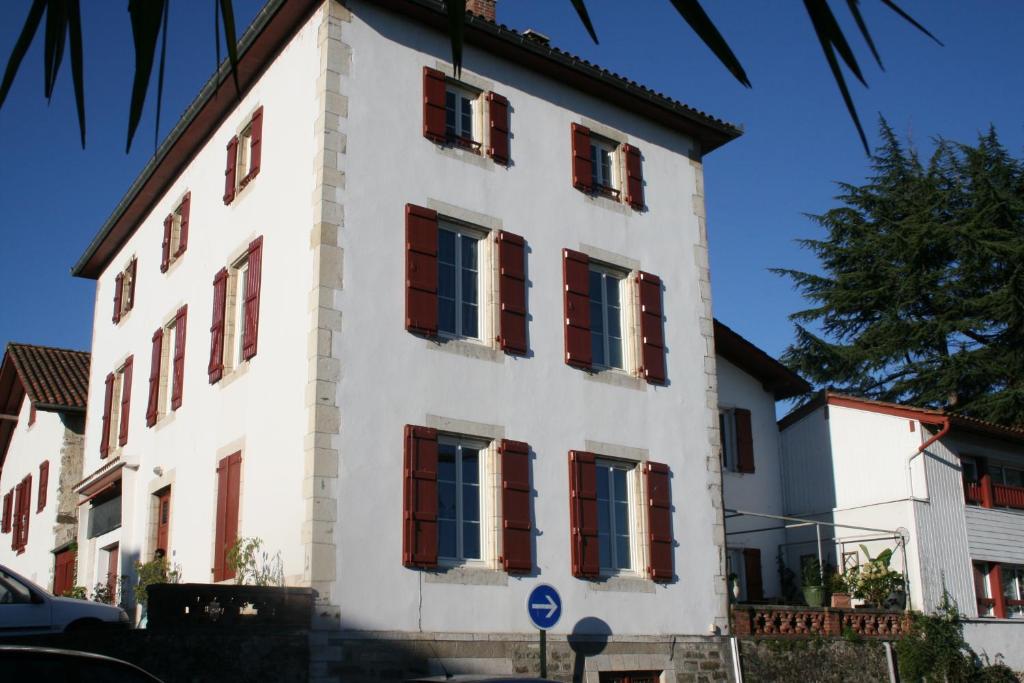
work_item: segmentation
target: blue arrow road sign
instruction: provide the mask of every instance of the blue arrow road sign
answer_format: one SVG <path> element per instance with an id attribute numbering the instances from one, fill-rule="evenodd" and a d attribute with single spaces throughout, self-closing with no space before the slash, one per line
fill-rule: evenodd
<path id="1" fill-rule="evenodd" d="M 561 617 L 562 607 L 561 599 L 555 588 L 546 584 L 538 584 L 530 593 L 527 600 L 527 611 L 532 622 L 539 630 L 548 630 L 554 627 Z"/>

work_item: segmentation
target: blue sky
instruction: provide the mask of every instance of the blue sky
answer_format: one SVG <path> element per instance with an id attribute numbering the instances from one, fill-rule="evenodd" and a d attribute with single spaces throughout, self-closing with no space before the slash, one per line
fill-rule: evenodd
<path id="1" fill-rule="evenodd" d="M 862 182 L 868 169 L 863 152 L 800 1 L 704 3 L 746 68 L 755 88 L 742 88 L 683 23 L 667 0 L 587 0 L 601 44 L 592 44 L 567 0 L 498 0 L 499 21 L 517 29 L 533 28 L 550 36 L 554 44 L 702 110 L 745 127 L 745 136 L 706 157 L 705 173 L 715 315 L 773 355 L 781 353 L 794 335 L 787 316 L 804 304 L 789 282 L 768 272 L 771 266 L 815 270 L 816 262 L 793 242 L 796 238 L 821 236 L 805 215 L 834 207 L 835 181 Z M 151 98 L 131 154 L 124 154 L 132 59 L 127 2 L 83 3 L 88 138 L 85 152 L 80 148 L 68 64 L 64 65 L 51 105 L 42 98 L 42 40 L 36 40 L 0 114 L 0 342 L 17 341 L 88 349 L 91 341 L 94 282 L 70 277 L 69 270 L 153 151 L 155 96 Z M 861 3 L 887 71 L 878 70 L 842 2 L 831 2 L 850 38 L 871 88 L 850 84 L 862 119 L 873 143 L 879 114 L 926 152 L 937 135 L 968 142 L 992 123 L 1013 155 L 1024 156 L 1024 45 L 1017 35 L 1024 24 L 1024 3 L 903 0 L 902 5 L 946 44 L 940 48 L 875 0 Z M 172 2 L 161 135 L 168 130 L 215 68 L 211 2 Z M 0 59 L 5 64 L 30 2 L 6 2 L 0 27 Z M 240 26 L 247 25 L 262 3 L 255 0 L 234 0 Z"/>

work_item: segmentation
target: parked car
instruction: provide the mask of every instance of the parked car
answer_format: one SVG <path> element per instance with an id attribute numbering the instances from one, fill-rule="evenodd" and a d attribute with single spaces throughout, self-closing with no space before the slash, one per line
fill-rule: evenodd
<path id="1" fill-rule="evenodd" d="M 0 668 L 6 680 L 17 681 L 45 681 L 49 683 L 80 683 L 86 681 L 109 683 L 162 683 L 158 679 L 137 666 L 115 658 L 89 653 L 50 648 L 4 645 L 0 645 Z"/>
<path id="2" fill-rule="evenodd" d="M 3 636 L 61 632 L 82 629 L 108 627 L 128 627 L 129 619 L 127 613 L 119 607 L 88 601 L 54 596 L 46 590 L 0 564 L 0 632 Z"/>

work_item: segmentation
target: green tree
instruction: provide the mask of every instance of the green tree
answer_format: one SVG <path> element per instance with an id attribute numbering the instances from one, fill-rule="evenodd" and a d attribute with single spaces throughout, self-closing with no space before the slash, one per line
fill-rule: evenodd
<path id="1" fill-rule="evenodd" d="M 913 147 L 905 147 L 883 119 L 880 146 L 871 158 L 874 173 L 863 186 L 840 182 L 839 207 L 810 218 L 827 232 L 825 238 L 799 241 L 819 258 L 822 273 L 774 269 L 792 280 L 812 306 L 789 316 L 796 326 L 796 338 L 783 357 L 786 363 L 818 385 L 874 399 L 938 408 L 1012 425 L 1024 424 L 1024 165 L 1005 150 L 992 128 L 970 146 L 938 138 L 935 151 L 926 162 Z"/>

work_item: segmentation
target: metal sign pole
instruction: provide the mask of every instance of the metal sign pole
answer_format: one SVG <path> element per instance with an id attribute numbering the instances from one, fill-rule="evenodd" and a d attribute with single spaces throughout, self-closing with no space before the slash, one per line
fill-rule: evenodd
<path id="1" fill-rule="evenodd" d="M 539 629 L 539 640 L 540 650 L 539 654 L 540 660 L 540 678 L 547 678 L 546 638 L 546 630 L 542 629 Z"/>

